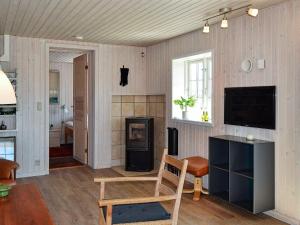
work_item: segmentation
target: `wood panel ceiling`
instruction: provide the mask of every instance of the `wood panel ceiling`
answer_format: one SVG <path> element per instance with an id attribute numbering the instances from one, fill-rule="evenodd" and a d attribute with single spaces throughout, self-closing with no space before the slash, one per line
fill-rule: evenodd
<path id="1" fill-rule="evenodd" d="M 83 54 L 84 54 L 84 52 L 72 51 L 50 51 L 49 57 L 49 61 L 51 62 L 58 63 L 73 63 L 73 59 Z"/>
<path id="2" fill-rule="evenodd" d="M 204 25 L 202 20 L 208 16 L 216 14 L 219 8 L 226 7 L 231 7 L 235 8 L 249 4 L 253 4 L 255 7 L 262 8 L 278 3 L 283 0 L 0 0 L 0 34 L 6 34 L 29 37 L 45 38 L 63 40 L 74 40 L 73 36 L 77 35 L 85 37 L 83 41 L 101 43 L 120 44 L 127 45 L 146 46 L 192 31 L 200 28 Z M 236 16 L 244 13 L 243 10 L 232 16 Z"/>

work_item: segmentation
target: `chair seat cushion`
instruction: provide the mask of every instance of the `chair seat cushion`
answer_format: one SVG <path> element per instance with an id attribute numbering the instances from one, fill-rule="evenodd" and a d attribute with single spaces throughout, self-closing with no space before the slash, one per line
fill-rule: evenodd
<path id="1" fill-rule="evenodd" d="M 164 220 L 170 219 L 170 214 L 164 209 L 160 203 L 145 203 L 141 204 L 135 204 L 123 205 L 113 206 L 112 213 L 112 224 L 128 223 L 141 222 L 151 221 Z M 106 216 L 106 207 L 103 207 L 103 212 L 105 218 Z"/>
<path id="2" fill-rule="evenodd" d="M 198 156 L 195 156 L 186 158 L 188 161 L 188 165 L 187 172 L 197 177 L 201 177 L 207 174 L 208 174 L 209 171 L 208 160 L 204 158 Z"/>

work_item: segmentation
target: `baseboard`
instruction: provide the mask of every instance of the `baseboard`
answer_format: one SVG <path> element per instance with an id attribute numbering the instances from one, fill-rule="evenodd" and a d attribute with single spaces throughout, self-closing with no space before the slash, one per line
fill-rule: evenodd
<path id="1" fill-rule="evenodd" d="M 22 173 L 18 174 L 17 172 L 17 179 L 20 178 L 33 177 L 38 176 L 42 176 L 47 175 L 49 174 L 49 170 L 44 170 L 46 171 L 39 171 L 27 173 Z"/>
<path id="2" fill-rule="evenodd" d="M 273 210 L 271 211 L 265 212 L 265 214 L 274 218 L 281 221 L 291 225 L 300 225 L 300 221 L 296 219 L 290 217 L 280 213 L 281 212 L 275 211 L 277 210 Z"/>

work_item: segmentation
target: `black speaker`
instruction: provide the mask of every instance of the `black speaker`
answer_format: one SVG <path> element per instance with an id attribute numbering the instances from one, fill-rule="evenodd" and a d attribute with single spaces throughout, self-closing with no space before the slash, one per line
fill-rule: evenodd
<path id="1" fill-rule="evenodd" d="M 171 155 L 177 156 L 178 154 L 178 131 L 177 129 L 172 127 L 168 127 L 167 130 L 168 128 L 168 154 Z"/>

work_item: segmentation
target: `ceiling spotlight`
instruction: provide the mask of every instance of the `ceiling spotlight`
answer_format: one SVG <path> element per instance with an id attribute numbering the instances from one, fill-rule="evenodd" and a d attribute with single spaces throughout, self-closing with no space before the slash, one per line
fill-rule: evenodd
<path id="1" fill-rule="evenodd" d="M 254 17 L 256 17 L 258 14 L 258 9 L 254 8 L 249 8 L 247 11 L 248 15 Z"/>
<path id="2" fill-rule="evenodd" d="M 209 33 L 210 29 L 208 22 L 208 20 L 207 20 L 203 28 L 203 33 Z"/>
<path id="3" fill-rule="evenodd" d="M 224 16 L 221 23 L 221 28 L 228 28 L 228 21 L 226 15 L 224 15 Z"/>
<path id="4" fill-rule="evenodd" d="M 78 40 L 83 40 L 83 36 L 75 35 L 73 36 L 72 37 Z"/>

